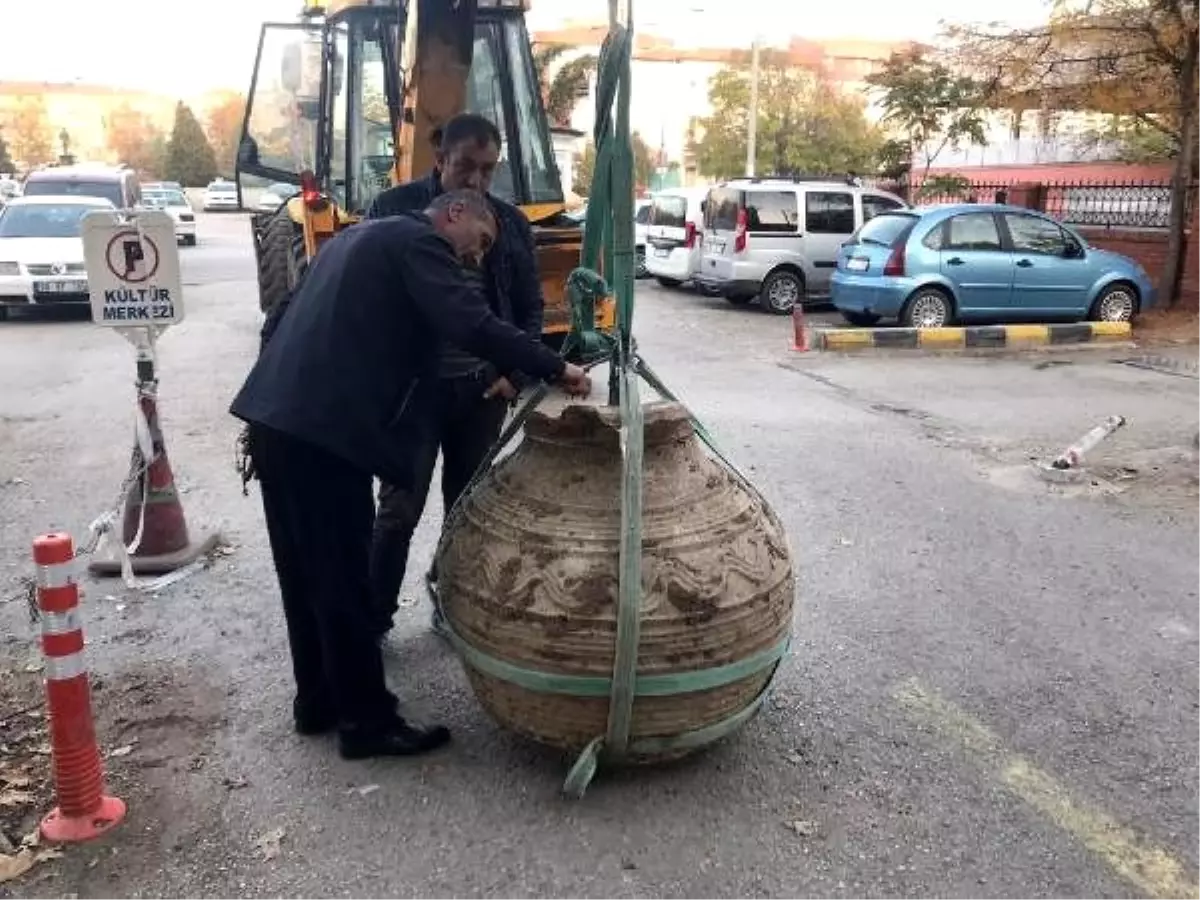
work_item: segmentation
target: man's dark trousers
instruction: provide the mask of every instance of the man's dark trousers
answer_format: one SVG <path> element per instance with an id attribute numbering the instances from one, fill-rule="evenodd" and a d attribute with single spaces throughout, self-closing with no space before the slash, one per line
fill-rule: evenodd
<path id="1" fill-rule="evenodd" d="M 377 632 L 386 631 L 397 608 L 398 596 L 404 580 L 412 536 L 421 518 L 440 449 L 443 459 L 441 486 L 445 515 L 466 487 L 501 432 L 509 403 L 500 397 L 485 399 L 482 395 L 495 379 L 494 369 L 487 367 L 468 375 L 438 379 L 433 389 L 438 392 L 437 411 L 420 438 L 412 443 L 412 486 L 399 486 L 385 482 L 381 484 L 378 509 L 375 520 L 371 558 L 371 580 L 377 618 Z"/>
<path id="2" fill-rule="evenodd" d="M 374 504 L 372 475 L 315 446 L 256 424 L 251 429 L 251 450 L 260 482 L 266 524 L 281 591 L 297 688 L 296 717 L 366 727 L 389 722 L 394 715 L 397 702 L 385 686 L 381 653 L 376 640 L 368 571 Z"/>

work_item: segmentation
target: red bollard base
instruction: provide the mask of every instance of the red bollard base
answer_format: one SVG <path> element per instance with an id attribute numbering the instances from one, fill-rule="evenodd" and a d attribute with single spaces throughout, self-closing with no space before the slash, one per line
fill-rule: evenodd
<path id="1" fill-rule="evenodd" d="M 122 800 L 109 796 L 103 796 L 98 808 L 90 815 L 78 817 L 70 817 L 63 815 L 57 807 L 42 820 L 40 827 L 41 836 L 48 841 L 56 843 L 70 843 L 86 841 L 98 838 L 117 825 L 125 818 L 126 806 Z"/>

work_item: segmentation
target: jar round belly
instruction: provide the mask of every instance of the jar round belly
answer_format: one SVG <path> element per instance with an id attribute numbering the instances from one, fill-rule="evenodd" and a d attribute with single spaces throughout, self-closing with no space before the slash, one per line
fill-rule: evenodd
<path id="1" fill-rule="evenodd" d="M 606 731 L 617 630 L 622 469 L 618 412 L 610 407 L 571 405 L 558 412 L 534 412 L 526 423 L 524 441 L 488 474 L 463 505 L 438 560 L 439 596 L 473 689 L 488 712 L 504 726 L 549 745 L 577 751 Z M 784 528 L 762 498 L 708 455 L 697 438 L 683 406 L 664 402 L 645 405 L 642 590 L 636 689 L 630 733 L 630 758 L 641 762 L 680 755 L 721 737 L 754 713 L 788 644 L 793 614 L 794 578 Z"/>

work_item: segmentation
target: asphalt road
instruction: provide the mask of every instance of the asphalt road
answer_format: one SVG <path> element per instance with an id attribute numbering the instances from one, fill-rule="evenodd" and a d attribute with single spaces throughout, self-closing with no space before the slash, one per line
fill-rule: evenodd
<path id="1" fill-rule="evenodd" d="M 225 411 L 255 352 L 259 321 L 246 219 L 203 216 L 198 247 L 182 249 L 188 319 L 160 342 L 161 405 L 168 446 L 192 528 L 218 527 L 233 549 L 207 570 L 147 598 L 105 581 L 87 586 L 85 615 L 101 740 L 131 751 L 107 761 L 112 787 L 130 802 L 130 817 L 112 836 L 42 865 L 0 895 L 643 896 L 1195 896 L 1197 875 L 1198 653 L 1196 465 L 1197 380 L 1121 364 L 1130 349 L 939 359 L 898 353 L 849 358 L 790 352 L 790 322 L 683 291 L 639 288 L 638 333 L 646 356 L 758 482 L 787 525 L 798 578 L 797 637 L 768 706 L 738 737 L 682 765 L 601 776 L 581 803 L 557 795 L 568 761 L 503 733 L 481 712 L 453 655 L 427 631 L 427 606 L 402 609 L 386 655 L 392 684 L 415 715 L 447 721 L 457 738 L 448 750 L 419 761 L 341 762 L 330 741 L 292 735 L 285 635 L 255 489 L 245 498 L 232 467 L 237 424 Z M 68 528 L 78 535 L 111 502 L 129 461 L 133 358 L 124 341 L 85 322 L 48 321 L 0 325 L 0 599 L 26 569 L 29 539 L 46 529 Z M 1079 485 L 1047 485 L 1032 468 L 1112 412 L 1131 419 L 1092 459 L 1091 476 Z M 20 602 L 0 603 L 0 678 L 18 679 L 38 650 Z M 440 509 L 432 497 L 411 568 L 427 562 Z"/>

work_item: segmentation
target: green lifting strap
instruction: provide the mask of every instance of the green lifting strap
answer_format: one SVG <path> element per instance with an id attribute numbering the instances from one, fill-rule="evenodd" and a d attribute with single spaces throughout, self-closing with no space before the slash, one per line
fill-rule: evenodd
<path id="1" fill-rule="evenodd" d="M 473 668 L 491 677 L 534 692 L 583 697 L 609 697 L 613 692 L 613 681 L 610 677 L 560 674 L 540 671 L 501 660 L 477 648 L 456 632 L 447 621 L 443 626 L 446 637 L 465 662 Z M 634 697 L 663 697 L 710 690 L 747 678 L 775 665 L 785 656 L 790 644 L 790 633 L 768 648 L 737 661 L 716 667 L 655 675 L 637 675 L 633 684 Z"/>

